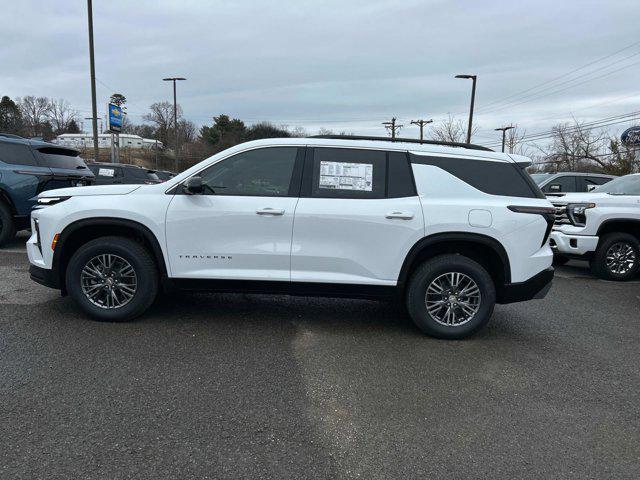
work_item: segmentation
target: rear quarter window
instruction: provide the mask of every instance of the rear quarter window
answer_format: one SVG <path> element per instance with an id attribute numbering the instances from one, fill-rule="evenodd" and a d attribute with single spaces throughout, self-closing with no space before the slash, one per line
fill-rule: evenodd
<path id="1" fill-rule="evenodd" d="M 75 150 L 53 147 L 45 147 L 37 150 L 38 157 L 41 165 L 52 168 L 73 169 L 86 167 L 84 161 Z"/>
<path id="2" fill-rule="evenodd" d="M 412 163 L 435 166 L 444 170 L 477 189 L 485 193 L 493 195 L 532 198 L 546 198 L 529 175 L 517 164 L 510 162 L 448 157 L 427 156 L 411 154 Z"/>

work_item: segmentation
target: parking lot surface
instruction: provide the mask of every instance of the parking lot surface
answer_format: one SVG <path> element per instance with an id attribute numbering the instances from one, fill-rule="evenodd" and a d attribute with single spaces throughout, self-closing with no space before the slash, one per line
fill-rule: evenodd
<path id="1" fill-rule="evenodd" d="M 0 250 L 0 478 L 561 478 L 640 478 L 640 282 L 614 283 L 594 279 L 580 263 L 559 268 L 550 295 L 544 300 L 497 307 L 491 323 L 479 335 L 464 341 L 440 341 L 422 335 L 395 305 L 383 302 L 248 295 L 179 294 L 162 297 L 141 320 L 123 325 L 88 321 L 70 299 L 29 281 L 22 239 Z"/>

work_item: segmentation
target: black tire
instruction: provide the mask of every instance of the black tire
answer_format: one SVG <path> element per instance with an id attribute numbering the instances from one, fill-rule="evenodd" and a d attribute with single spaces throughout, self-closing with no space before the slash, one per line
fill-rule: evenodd
<path id="1" fill-rule="evenodd" d="M 145 312 L 154 301 L 157 295 L 159 282 L 159 274 L 153 257 L 144 247 L 131 239 L 120 237 L 102 237 L 91 241 L 80 247 L 71 258 L 66 271 L 66 286 L 69 294 L 85 312 L 95 319 L 102 321 L 122 322 L 132 320 Z M 98 256 L 108 254 L 119 257 L 129 263 L 135 272 L 137 287 L 133 296 L 127 303 L 121 306 L 109 308 L 101 307 L 91 302 L 83 290 L 81 275 L 83 269 L 87 263 Z"/>
<path id="2" fill-rule="evenodd" d="M 638 271 L 640 264 L 640 243 L 636 237 L 630 234 L 619 232 L 605 234 L 601 239 L 597 248 L 594 256 L 590 262 L 591 271 L 600 278 L 608 280 L 621 281 L 625 281 L 634 278 Z M 627 251 L 631 260 L 631 265 L 622 271 L 616 269 L 616 263 L 607 263 L 607 254 L 615 254 L 614 250 L 620 247 Z"/>
<path id="3" fill-rule="evenodd" d="M 436 338 L 451 339 L 461 339 L 471 335 L 487 323 L 493 312 L 496 296 L 493 280 L 486 270 L 478 263 L 462 255 L 446 254 L 429 260 L 417 268 L 409 280 L 406 296 L 407 309 L 415 324 L 425 333 Z M 474 314 L 468 319 L 458 325 L 445 325 L 437 321 L 427 310 L 426 297 L 427 289 L 435 280 L 448 273 L 460 273 L 465 275 L 477 285 L 480 296 L 479 304 Z"/>
<path id="4" fill-rule="evenodd" d="M 14 221 L 13 216 L 9 207 L 4 202 L 0 202 L 0 246 L 4 245 L 8 242 L 14 239 L 16 234 Z"/>
<path id="5" fill-rule="evenodd" d="M 564 265 L 570 261 L 570 258 L 562 255 L 557 255 L 557 254 L 553 256 L 553 265 L 556 266 L 560 266 Z"/>

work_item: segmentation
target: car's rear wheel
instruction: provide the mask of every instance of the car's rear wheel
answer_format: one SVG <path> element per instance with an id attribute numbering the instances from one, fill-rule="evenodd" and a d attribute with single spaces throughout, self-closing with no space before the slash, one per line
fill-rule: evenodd
<path id="1" fill-rule="evenodd" d="M 406 298 L 407 308 L 415 324 L 424 332 L 437 338 L 458 339 L 469 336 L 486 324 L 492 315 L 496 296 L 493 280 L 486 270 L 475 261 L 461 255 L 448 254 L 436 257 L 422 264 L 414 273 L 409 282 Z"/>
<path id="2" fill-rule="evenodd" d="M 131 239 L 118 237 L 102 237 L 91 241 L 79 248 L 71 258 L 66 273 L 66 284 L 68 292 L 86 313 L 99 320 L 108 321 L 127 321 L 141 315 L 154 301 L 158 291 L 158 273 L 153 257 L 144 247 Z"/>
<path id="3" fill-rule="evenodd" d="M 12 214 L 10 208 L 4 203 L 0 201 L 0 246 L 5 244 L 14 238 L 16 233 L 15 226 Z"/>
<path id="4" fill-rule="evenodd" d="M 640 266 L 640 243 L 636 237 L 630 234 L 619 232 L 615 232 L 603 236 L 597 249 L 595 255 L 590 264 L 593 273 L 602 279 L 622 281 L 632 279 L 637 273 Z"/>

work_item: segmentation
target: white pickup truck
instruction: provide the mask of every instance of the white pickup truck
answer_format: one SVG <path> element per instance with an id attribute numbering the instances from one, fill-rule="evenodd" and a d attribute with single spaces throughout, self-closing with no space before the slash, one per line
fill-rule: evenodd
<path id="1" fill-rule="evenodd" d="M 555 263 L 563 263 L 572 258 L 587 259 L 590 263 L 593 273 L 602 278 L 612 280 L 630 280 L 637 274 L 640 263 L 640 174 L 631 174 L 616 179 L 599 187 L 588 193 L 573 193 L 552 201 L 556 209 L 556 219 L 550 242 L 555 254 Z"/>

